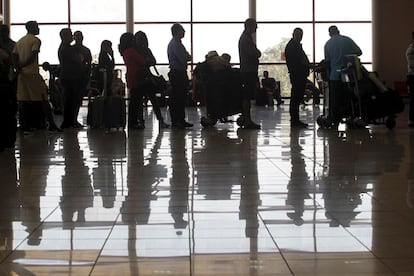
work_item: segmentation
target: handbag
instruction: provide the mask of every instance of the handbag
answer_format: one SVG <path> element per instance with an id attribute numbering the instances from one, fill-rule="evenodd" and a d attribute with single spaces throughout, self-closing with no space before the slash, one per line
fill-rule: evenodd
<path id="1" fill-rule="evenodd" d="M 153 85 L 155 92 L 157 92 L 161 93 L 166 91 L 167 89 L 167 82 L 164 77 L 163 75 L 160 75 L 156 67 L 154 65 L 154 69 L 156 73 L 156 75 L 155 75 L 151 73 L 150 80 L 152 85 Z"/>

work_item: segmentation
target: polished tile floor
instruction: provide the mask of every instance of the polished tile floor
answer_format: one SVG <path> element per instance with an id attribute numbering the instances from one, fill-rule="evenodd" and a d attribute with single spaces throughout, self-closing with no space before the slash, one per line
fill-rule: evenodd
<path id="1" fill-rule="evenodd" d="M 399 114 L 395 130 L 389 130 L 383 125 L 371 125 L 363 129 L 321 130 L 314 122 L 323 109 L 306 106 L 300 114 L 311 126 L 307 129 L 291 129 L 287 104 L 280 107 L 253 107 L 253 117 L 262 124 L 262 130 L 240 130 L 235 123 L 218 124 L 212 129 L 202 129 L 198 122 L 192 130 L 160 129 L 149 107 L 144 131 L 106 132 L 102 130 L 67 130 L 62 134 L 51 134 L 40 130 L 29 135 L 19 135 L 16 149 L 0 153 L 0 275 L 210 275 L 414 275 L 414 129 L 407 128 L 407 113 Z M 187 113 L 191 122 L 197 122 L 204 113 L 203 108 L 189 107 Z M 86 122 L 86 109 L 82 108 L 81 119 Z"/>

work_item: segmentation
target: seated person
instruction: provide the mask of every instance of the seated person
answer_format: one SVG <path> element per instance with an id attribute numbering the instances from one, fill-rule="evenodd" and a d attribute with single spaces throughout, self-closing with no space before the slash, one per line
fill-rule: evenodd
<path id="1" fill-rule="evenodd" d="M 311 97 L 313 100 L 313 104 L 314 106 L 318 106 L 320 103 L 320 97 L 321 91 L 317 88 L 313 82 L 308 79 L 306 83 L 305 97 L 303 103 L 306 104 L 305 102 L 309 101 Z"/>
<path id="2" fill-rule="evenodd" d="M 263 77 L 264 77 L 261 81 L 262 86 L 265 91 L 273 97 L 271 98 L 275 98 L 277 102 L 277 106 L 279 106 L 284 103 L 283 102 L 283 101 L 280 94 L 280 90 L 274 78 L 269 77 L 269 73 L 268 71 L 264 71 L 263 73 Z"/>

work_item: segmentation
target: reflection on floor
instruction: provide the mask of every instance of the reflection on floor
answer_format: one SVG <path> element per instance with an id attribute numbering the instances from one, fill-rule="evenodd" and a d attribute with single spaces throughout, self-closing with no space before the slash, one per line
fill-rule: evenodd
<path id="1" fill-rule="evenodd" d="M 290 129 L 288 108 L 286 104 L 279 107 L 253 107 L 253 117 L 262 124 L 262 130 L 242 130 L 234 123 L 218 123 L 214 128 L 204 129 L 197 123 L 204 112 L 203 108 L 192 107 L 187 109 L 190 122 L 197 122 L 190 130 L 160 129 L 149 107 L 145 129 L 120 132 L 106 132 L 102 130 L 67 130 L 62 134 L 51 134 L 41 131 L 19 136 L 16 149 L 0 153 L 1 198 L 0 221 L 0 275 L 323 275 L 414 275 L 414 179 L 413 160 L 414 130 L 407 127 L 407 113 L 399 114 L 395 130 L 389 130 L 383 125 L 371 125 L 363 129 L 348 129 L 342 132 L 319 129 L 315 122 L 322 109 L 308 106 L 301 110 L 301 117 L 312 125 L 307 129 Z M 82 109 L 82 121 L 86 122 L 86 109 Z"/>

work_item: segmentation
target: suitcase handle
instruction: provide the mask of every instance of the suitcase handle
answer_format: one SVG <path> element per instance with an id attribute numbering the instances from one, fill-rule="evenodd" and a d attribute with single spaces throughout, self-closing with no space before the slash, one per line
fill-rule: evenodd
<path id="1" fill-rule="evenodd" d="M 154 68 L 155 73 L 159 76 L 160 75 L 155 65 L 151 66 Z"/>
<path id="2" fill-rule="evenodd" d="M 102 96 L 105 97 L 107 96 L 107 73 L 106 68 L 101 67 L 99 70 L 99 72 L 102 72 L 103 76 L 103 87 Z"/>

